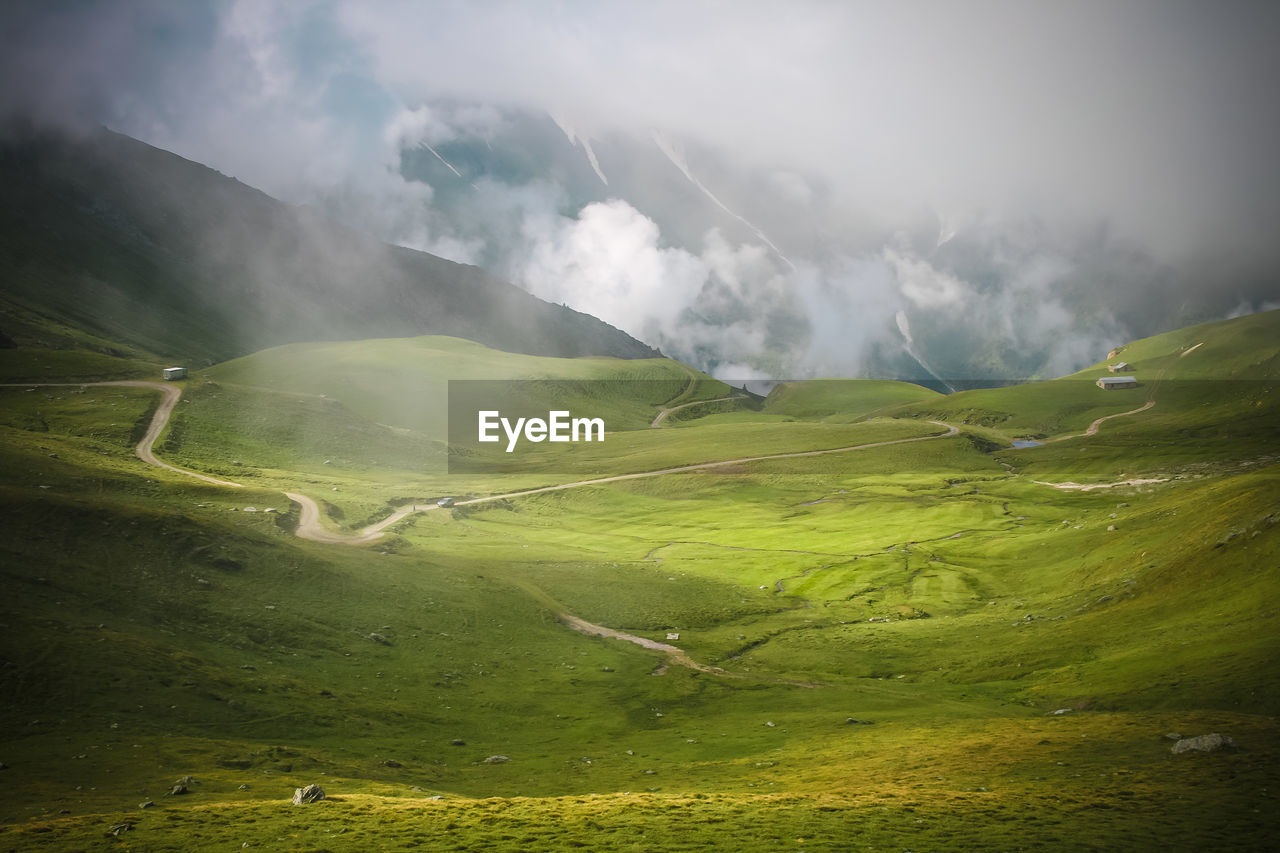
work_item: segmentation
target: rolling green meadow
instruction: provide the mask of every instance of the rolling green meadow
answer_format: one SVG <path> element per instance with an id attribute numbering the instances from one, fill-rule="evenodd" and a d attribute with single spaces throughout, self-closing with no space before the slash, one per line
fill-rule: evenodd
<path id="1" fill-rule="evenodd" d="M 106 354 L 72 332 L 55 348 L 0 349 L 0 469 L 3 665 L 0 669 L 0 848 L 16 850 L 1144 850 L 1269 849 L 1280 831 L 1280 604 L 1280 312 L 1268 312 L 1135 341 L 1121 351 L 1140 387 L 1106 392 L 1093 384 L 1106 362 L 1059 380 L 944 396 L 908 383 L 832 379 L 784 384 L 761 401 L 667 359 L 551 358 L 505 353 L 449 336 L 290 344 L 193 371 L 155 454 L 172 465 L 242 484 L 232 489 L 149 466 L 133 455 L 159 400 L 155 390 L 80 382 L 158 376 L 163 364 L 140 350 Z M 555 390 L 555 405 L 606 419 L 604 443 L 525 446 L 514 469 L 449 473 L 446 383 L 460 379 L 537 379 Z M 352 534 L 403 507 L 420 507 L 368 545 L 325 544 L 295 536 L 300 516 L 286 489 L 316 499 L 328 530 Z M 727 464 L 502 498 L 511 492 L 723 460 Z M 1226 734 L 1236 749 L 1173 754 L 1177 738 Z M 321 784 L 325 801 L 292 806 L 295 787 Z M 631 640 L 573 630 L 571 618 L 630 635 Z"/>

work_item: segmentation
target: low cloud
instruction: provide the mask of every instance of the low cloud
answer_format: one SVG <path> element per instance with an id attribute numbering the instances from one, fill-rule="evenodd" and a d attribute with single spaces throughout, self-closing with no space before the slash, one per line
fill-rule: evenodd
<path id="1" fill-rule="evenodd" d="M 785 376 L 904 372 L 923 359 L 944 372 L 993 375 L 1063 372 L 1096 359 L 1099 347 L 1173 325 L 1275 303 L 1280 221 L 1280 109 L 1271 93 L 1280 79 L 1280 6 L 1243 0 L 1197 7 L 1163 2 L 1039 4 L 919 2 L 901 6 L 799 0 L 784 11 L 774 2 L 567 2 L 563 4 L 228 0 L 177 6 L 156 0 L 70 5 L 17 1 L 2 14 L 0 111 L 97 120 L 400 244 L 487 267 L 546 298 L 588 311 L 701 368 Z M 569 168 L 544 139 L 528 137 L 529 115 L 554 115 L 580 160 Z M 656 151 L 644 164 L 630 157 L 656 138 L 681 155 L 679 164 Z M 439 178 L 410 173 L 405 163 L 420 154 L 441 165 Z"/>

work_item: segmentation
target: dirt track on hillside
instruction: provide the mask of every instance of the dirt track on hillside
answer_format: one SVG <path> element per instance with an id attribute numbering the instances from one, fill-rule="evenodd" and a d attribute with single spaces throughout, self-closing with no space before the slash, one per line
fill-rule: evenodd
<path id="1" fill-rule="evenodd" d="M 529 495 L 642 478 L 706 470 L 768 460 L 814 456 L 849 452 L 950 437 L 959 433 L 958 428 L 940 421 L 929 421 L 948 430 L 944 433 L 819 450 L 790 452 L 693 464 L 649 471 L 603 477 L 477 498 L 455 502 L 457 507 Z"/>
<path id="2" fill-rule="evenodd" d="M 592 636 L 601 636 L 619 639 L 636 644 L 648 649 L 665 653 L 672 663 L 710 674 L 731 677 L 743 677 L 738 674 L 729 672 L 718 667 L 701 664 L 691 659 L 684 650 L 666 643 L 652 640 L 594 624 L 573 615 L 563 612 L 558 614 L 561 621 L 573 630 Z"/>
<path id="3" fill-rule="evenodd" d="M 150 388 L 161 391 L 162 399 L 153 416 L 147 432 L 135 448 L 135 455 L 148 464 L 192 477 L 212 484 L 237 488 L 242 488 L 241 484 L 213 477 L 173 466 L 158 459 L 154 454 L 153 449 L 155 442 L 167 424 L 176 405 L 181 396 L 181 389 L 174 385 L 144 381 L 119 381 L 92 384 Z"/>
<path id="4" fill-rule="evenodd" d="M 1136 409 L 1124 412 L 1101 417 L 1094 420 L 1083 433 L 1059 436 L 1043 440 L 1040 444 L 1046 444 L 1081 437 L 1095 436 L 1103 423 L 1111 419 L 1135 415 L 1152 408 L 1155 404 L 1155 400 L 1148 400 L 1144 405 Z"/>
<path id="5" fill-rule="evenodd" d="M 157 458 L 153 451 L 154 444 L 166 426 L 181 395 L 181 389 L 173 384 L 136 380 L 77 383 L 6 383 L 0 387 L 22 387 L 26 388 L 47 387 L 138 387 L 161 391 L 162 397 L 144 436 L 135 447 L 135 455 L 145 463 L 209 483 L 227 487 L 242 488 L 242 484 L 216 478 L 171 465 Z"/>
<path id="6" fill-rule="evenodd" d="M 802 451 L 699 463 L 656 470 L 596 478 L 457 501 L 453 506 L 466 506 L 549 492 L 565 490 L 628 480 L 713 469 L 752 462 L 840 453 L 949 437 L 958 434 L 958 427 L 938 421 L 930 422 L 947 429 L 945 433 L 820 450 Z M 287 497 L 299 504 L 302 509 L 302 517 L 296 535 L 310 540 L 335 544 L 366 544 L 379 538 L 385 528 L 416 512 L 428 512 L 439 508 L 434 503 L 400 509 L 387 518 L 351 535 L 332 532 L 321 526 L 319 508 L 312 499 L 298 493 L 286 493 Z"/>
<path id="7" fill-rule="evenodd" d="M 790 452 L 694 464 L 651 471 L 585 480 L 461 501 L 456 505 L 471 505 L 533 494 L 670 474 L 706 470 L 750 462 L 841 453 L 954 436 L 959 432 L 957 427 L 937 421 L 931 422 L 947 429 L 943 433 L 822 450 Z M 145 434 L 135 447 L 135 455 L 144 463 L 219 486 L 242 488 L 240 484 L 176 467 L 160 460 L 154 454 L 154 444 L 166 426 L 181 396 L 180 386 L 140 380 L 90 383 L 25 383 L 16 387 L 36 387 L 53 385 L 138 387 L 159 391 L 162 396 Z M 338 533 L 324 528 L 319 504 L 311 498 L 298 492 L 284 492 L 285 496 L 300 507 L 300 519 L 295 532 L 298 537 L 325 544 L 360 545 L 372 543 L 381 537 L 385 529 L 415 512 L 430 511 L 438 508 L 438 504 L 408 505 L 355 534 Z M 699 663 L 678 647 L 591 623 L 557 608 L 557 616 L 565 625 L 583 634 L 616 638 L 664 653 L 672 664 L 723 677 L 744 677 L 720 668 Z M 805 687 L 817 687 L 815 683 L 775 680 L 782 683 Z"/>
<path id="8" fill-rule="evenodd" d="M 380 538 L 384 529 L 414 512 L 430 510 L 435 505 L 425 505 L 420 509 L 414 505 L 400 509 L 381 521 L 366 527 L 356 534 L 344 534 L 330 531 L 322 525 L 320 509 L 316 502 L 308 497 L 299 493 L 285 492 L 286 497 L 300 506 L 300 520 L 295 532 L 297 536 L 314 541 L 331 544 L 367 544 Z"/>
<path id="9" fill-rule="evenodd" d="M 686 408 L 707 403 L 729 401 L 736 398 L 730 396 L 728 397 L 693 401 L 675 406 L 662 409 L 650 424 L 650 428 L 657 428 L 666 417 L 673 412 Z"/>
<path id="10" fill-rule="evenodd" d="M 752 462 L 833 454 L 950 437 L 959 433 L 958 428 L 940 421 L 930 422 L 947 429 L 945 433 L 820 450 L 801 451 L 699 463 L 656 470 L 596 478 L 458 501 L 455 506 L 472 505 L 530 495 L 635 479 L 706 470 Z M 69 387 L 116 386 L 140 387 L 160 391 L 163 395 L 145 435 L 135 448 L 135 456 L 148 464 L 219 486 L 242 488 L 242 484 L 216 478 L 174 466 L 160 460 L 154 455 L 153 446 L 166 425 L 181 395 L 181 389 L 177 385 L 137 380 L 83 383 L 12 383 L 8 387 Z M 436 504 L 414 505 L 399 509 L 384 519 L 366 527 L 356 534 L 345 534 L 329 530 L 322 525 L 320 508 L 313 499 L 296 492 L 284 492 L 285 496 L 300 506 L 300 521 L 295 533 L 301 538 L 328 544 L 360 545 L 372 543 L 381 537 L 385 529 L 413 513 L 437 509 Z"/>

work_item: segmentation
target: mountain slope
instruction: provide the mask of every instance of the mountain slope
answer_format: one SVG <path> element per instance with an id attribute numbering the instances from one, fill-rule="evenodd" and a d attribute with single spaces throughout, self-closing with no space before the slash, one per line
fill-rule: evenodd
<path id="1" fill-rule="evenodd" d="M 0 145 L 0 173 L 9 201 L 0 213 L 0 325 L 19 345 L 44 339 L 32 329 L 56 322 L 114 342 L 114 346 L 196 363 L 213 362 L 288 342 L 446 333 L 515 352 L 557 356 L 606 355 L 628 358 L 657 356 L 656 351 L 594 317 L 545 302 L 474 267 L 379 242 L 308 211 L 289 206 L 216 171 L 102 128 L 74 137 L 11 127 Z"/>

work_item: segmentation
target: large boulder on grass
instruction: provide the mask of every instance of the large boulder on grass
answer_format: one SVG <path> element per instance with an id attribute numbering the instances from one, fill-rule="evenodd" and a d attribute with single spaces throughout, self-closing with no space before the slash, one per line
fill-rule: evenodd
<path id="1" fill-rule="evenodd" d="M 1237 745 L 1232 738 L 1216 733 L 1181 739 L 1171 747 L 1172 754 L 1180 754 L 1194 751 L 1207 752 L 1213 752 L 1228 749 L 1235 749 Z"/>
<path id="2" fill-rule="evenodd" d="M 304 787 L 296 789 L 291 802 L 296 805 L 307 804 L 319 801 L 325 799 L 325 794 L 319 785 L 314 784 L 310 784 Z"/>

